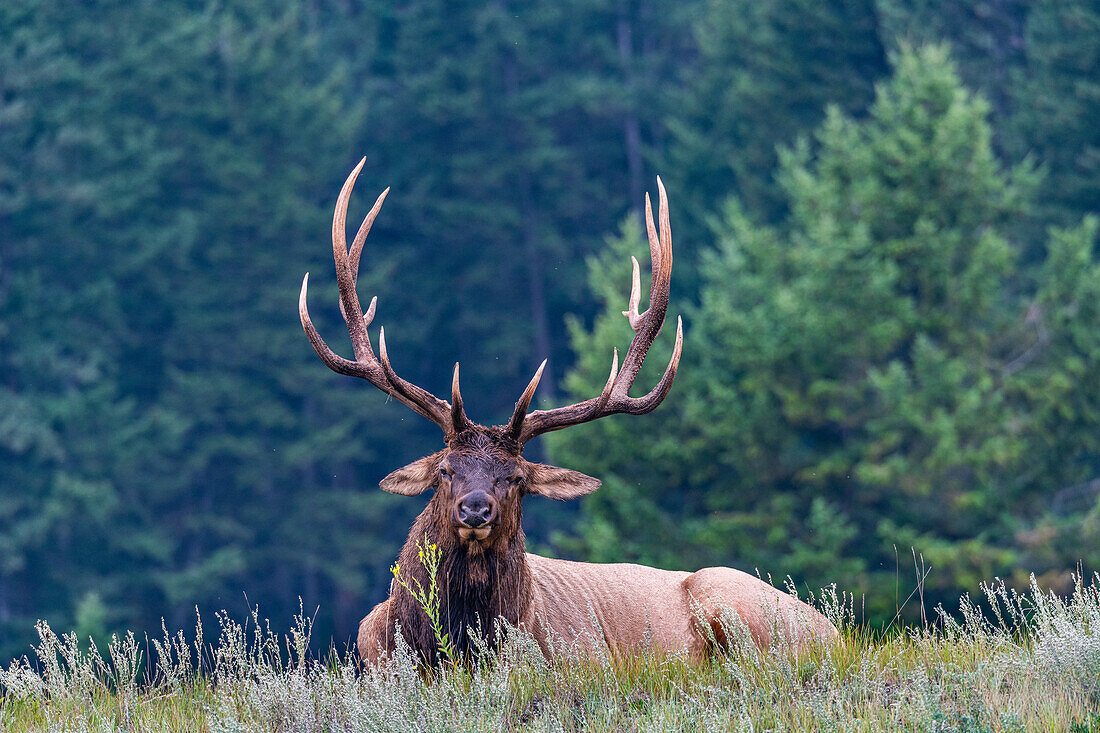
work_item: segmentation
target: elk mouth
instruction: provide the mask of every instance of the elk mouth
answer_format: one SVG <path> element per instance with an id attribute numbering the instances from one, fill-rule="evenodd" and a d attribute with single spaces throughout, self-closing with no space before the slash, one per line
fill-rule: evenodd
<path id="1" fill-rule="evenodd" d="M 480 541 L 487 539 L 495 527 L 491 524 L 487 524 L 476 528 L 472 528 L 467 526 L 460 526 L 456 527 L 459 537 L 465 541 L 475 540 Z"/>

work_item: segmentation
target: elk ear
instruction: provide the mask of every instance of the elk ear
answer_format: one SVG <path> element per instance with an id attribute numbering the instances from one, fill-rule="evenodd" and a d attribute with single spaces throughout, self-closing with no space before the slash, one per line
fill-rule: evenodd
<path id="1" fill-rule="evenodd" d="M 596 491 L 601 485 L 601 481 L 576 471 L 535 463 L 527 463 L 527 489 L 529 493 L 541 495 L 556 500 L 567 500 L 581 497 Z"/>
<path id="2" fill-rule="evenodd" d="M 422 458 L 391 473 L 380 481 L 380 488 L 386 492 L 408 496 L 415 496 L 436 485 L 439 460 L 439 454 L 433 454 Z"/>

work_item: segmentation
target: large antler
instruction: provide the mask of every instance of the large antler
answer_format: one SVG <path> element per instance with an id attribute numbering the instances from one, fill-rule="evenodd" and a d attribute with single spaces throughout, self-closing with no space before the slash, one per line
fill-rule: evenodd
<path id="1" fill-rule="evenodd" d="M 647 229 L 651 252 L 652 276 L 649 308 L 639 315 L 640 289 L 639 265 L 634 256 L 632 288 L 627 311 L 623 312 L 636 334 L 629 347 L 620 370 L 617 349 L 614 353 L 610 375 L 600 395 L 578 403 L 550 410 L 527 411 L 545 366 L 544 361 L 517 402 L 507 430 L 521 446 L 535 436 L 614 414 L 645 414 L 656 408 L 665 398 L 672 386 L 682 349 L 682 320 L 677 316 L 677 331 L 672 356 L 660 381 L 649 393 L 641 397 L 631 397 L 628 393 L 651 345 L 662 328 L 668 304 L 673 255 L 667 197 L 662 181 L 658 176 L 660 234 L 655 227 L 649 194 L 645 202 Z"/>
<path id="2" fill-rule="evenodd" d="M 468 422 L 463 411 L 456 363 L 452 387 L 452 404 L 397 376 L 389 362 L 383 328 L 379 335 L 379 358 L 373 353 L 367 330 L 376 312 L 377 298 L 372 298 L 366 313 L 362 312 L 356 289 L 359 263 L 365 241 L 389 190 L 383 191 L 360 226 L 349 252 L 346 243 L 346 219 L 348 203 L 355 182 L 365 162 L 364 157 L 346 179 L 335 207 L 332 231 L 333 252 L 340 295 L 340 310 L 347 324 L 355 357 L 354 361 L 343 358 L 330 349 L 311 322 L 307 309 L 308 272 L 304 277 L 299 300 L 299 314 L 304 329 L 311 343 L 323 362 L 335 372 L 364 379 L 441 427 L 448 437 L 465 428 Z"/>

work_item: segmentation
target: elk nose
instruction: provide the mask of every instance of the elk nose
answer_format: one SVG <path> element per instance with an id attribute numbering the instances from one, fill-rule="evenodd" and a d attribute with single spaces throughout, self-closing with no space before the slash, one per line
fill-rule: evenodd
<path id="1" fill-rule="evenodd" d="M 460 502 L 457 513 L 459 521 L 472 528 L 477 528 L 491 521 L 494 511 L 494 507 L 485 494 L 481 494 L 465 498 Z"/>

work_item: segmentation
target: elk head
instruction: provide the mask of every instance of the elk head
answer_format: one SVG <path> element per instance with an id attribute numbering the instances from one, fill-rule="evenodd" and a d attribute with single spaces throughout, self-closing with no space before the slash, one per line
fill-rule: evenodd
<path id="1" fill-rule="evenodd" d="M 523 495 L 537 494 L 560 500 L 583 496 L 599 488 L 600 481 L 571 470 L 530 462 L 521 456 L 525 444 L 537 435 L 619 413 L 644 414 L 656 409 L 672 387 L 682 347 L 682 324 L 679 317 L 673 354 L 661 380 L 648 394 L 634 398 L 628 394 L 647 352 L 662 327 L 669 300 L 672 251 L 667 199 L 662 182 L 658 177 L 660 234 L 655 226 L 650 201 L 646 195 L 646 219 L 653 266 L 649 309 L 639 314 L 640 280 L 638 261 L 633 257 L 633 282 L 626 316 L 635 334 L 620 367 L 616 348 L 608 379 L 600 395 L 565 407 L 527 412 L 547 361 L 543 361 L 517 402 L 511 419 L 504 425 L 489 427 L 479 425 L 466 418 L 459 386 L 459 364 L 455 364 L 450 403 L 401 378 L 394 371 L 387 352 L 384 329 L 379 332 L 377 357 L 366 332 L 376 313 L 377 298 L 373 298 L 364 314 L 355 288 L 364 242 L 389 190 L 383 191 L 361 224 L 349 250 L 346 243 L 346 212 L 353 185 L 365 161 L 365 157 L 346 179 L 335 208 L 332 238 L 341 309 L 351 338 L 355 360 L 337 356 L 320 337 L 307 312 L 308 272 L 303 280 L 299 301 L 300 317 L 307 336 L 323 362 L 337 373 L 362 378 L 441 427 L 447 447 L 391 473 L 379 483 L 383 490 L 413 497 L 432 487 L 436 490 L 432 500 L 433 529 L 474 553 L 522 536 L 519 521 Z"/>

